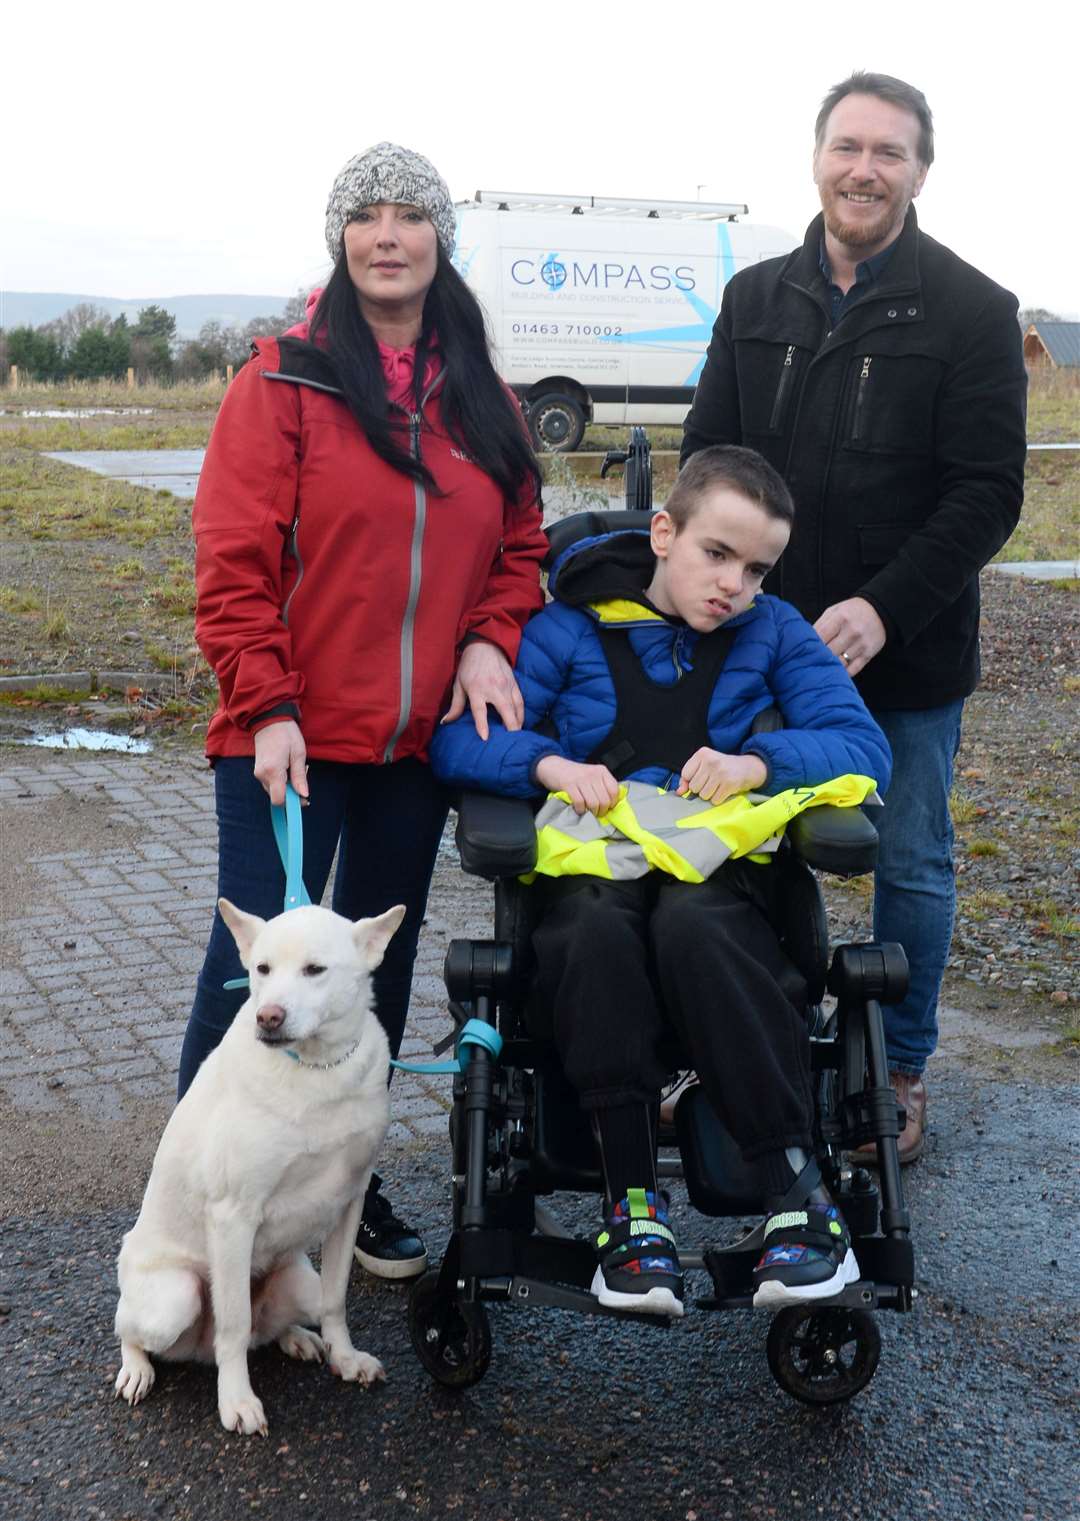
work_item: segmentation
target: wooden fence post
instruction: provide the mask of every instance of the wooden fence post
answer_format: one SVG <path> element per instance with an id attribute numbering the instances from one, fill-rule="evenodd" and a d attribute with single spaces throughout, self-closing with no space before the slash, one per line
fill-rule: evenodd
<path id="1" fill-rule="evenodd" d="M 12 390 L 17 390 L 19 385 L 19 372 L 17 363 L 10 366 L 10 384 Z"/>
<path id="2" fill-rule="evenodd" d="M 135 387 L 135 371 L 133 367 L 127 367 L 127 388 L 132 391 Z"/>
<path id="3" fill-rule="evenodd" d="M 227 386 L 232 383 L 234 371 L 233 365 L 230 363 L 226 365 L 226 384 Z"/>

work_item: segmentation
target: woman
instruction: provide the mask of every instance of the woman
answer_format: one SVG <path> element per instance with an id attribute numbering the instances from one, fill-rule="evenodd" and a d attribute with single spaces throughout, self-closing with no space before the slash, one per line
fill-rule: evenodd
<path id="1" fill-rule="evenodd" d="M 353 920 L 404 902 L 408 913 L 375 977 L 376 1008 L 396 1056 L 404 1030 L 417 942 L 448 800 L 427 765 L 427 745 L 441 714 L 455 718 L 469 704 L 483 733 L 489 703 L 510 728 L 520 727 L 523 706 L 511 671 L 523 622 L 541 605 L 539 475 L 516 404 L 491 367 L 481 309 L 451 264 L 456 221 L 447 187 L 428 161 L 410 150 L 383 142 L 345 165 L 330 192 L 325 229 L 334 272 L 303 323 L 281 339 L 261 339 L 227 393 L 212 435 L 194 507 L 198 643 L 217 674 L 221 698 L 207 735 L 219 824 L 219 894 L 263 917 L 281 912 L 285 880 L 272 835 L 269 802 L 282 802 L 287 779 L 305 801 L 304 878 L 313 902 L 319 902 L 337 850 L 333 908 Z M 216 913 L 181 1057 L 180 1094 L 230 1023 L 244 996 L 221 985 L 241 973 L 231 935 Z M 416 1234 L 396 1220 L 376 1177 L 366 1199 L 357 1256 L 380 1277 L 408 1277 L 423 1270 L 427 1257 Z"/>

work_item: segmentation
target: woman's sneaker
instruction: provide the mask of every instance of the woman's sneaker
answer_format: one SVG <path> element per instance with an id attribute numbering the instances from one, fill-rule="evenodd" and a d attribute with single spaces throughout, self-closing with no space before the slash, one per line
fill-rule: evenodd
<path id="1" fill-rule="evenodd" d="M 679 1318 L 683 1315 L 683 1281 L 674 1237 L 668 1225 L 667 1197 L 640 1189 L 630 1189 L 626 1198 L 620 1200 L 593 1243 L 599 1260 L 590 1290 L 604 1307 Z"/>
<path id="2" fill-rule="evenodd" d="M 810 1203 L 799 1209 L 773 1215 L 766 1221 L 764 1251 L 753 1273 L 755 1307 L 776 1308 L 829 1298 L 837 1294 L 848 1284 L 859 1279 L 859 1270 L 846 1225 L 838 1209 L 832 1204 Z"/>
<path id="3" fill-rule="evenodd" d="M 397 1219 L 387 1198 L 380 1193 L 381 1179 L 373 1174 L 365 1199 L 354 1255 L 364 1269 L 376 1277 L 389 1280 L 407 1279 L 422 1274 L 427 1267 L 427 1253 L 421 1240 L 413 1229 Z"/>

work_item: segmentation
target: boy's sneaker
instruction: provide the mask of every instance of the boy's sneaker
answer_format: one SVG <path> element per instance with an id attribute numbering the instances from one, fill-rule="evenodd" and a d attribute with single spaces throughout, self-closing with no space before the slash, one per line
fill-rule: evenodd
<path id="1" fill-rule="evenodd" d="M 771 1216 L 766 1222 L 764 1251 L 753 1273 L 755 1307 L 776 1308 L 829 1298 L 839 1293 L 847 1284 L 859 1280 L 859 1270 L 846 1225 L 838 1209 L 832 1204 L 810 1203 L 800 1208 Z"/>
<path id="2" fill-rule="evenodd" d="M 620 1200 L 593 1243 L 599 1260 L 590 1290 L 604 1307 L 679 1318 L 683 1315 L 683 1281 L 674 1237 L 668 1225 L 668 1202 L 665 1195 L 631 1188 L 626 1198 Z"/>
<path id="3" fill-rule="evenodd" d="M 382 1279 L 395 1280 L 407 1279 L 422 1274 L 427 1267 L 427 1252 L 421 1240 L 413 1229 L 397 1219 L 387 1198 L 380 1193 L 381 1179 L 374 1174 L 364 1200 L 363 1211 L 354 1253 L 356 1259 L 367 1272 Z"/>

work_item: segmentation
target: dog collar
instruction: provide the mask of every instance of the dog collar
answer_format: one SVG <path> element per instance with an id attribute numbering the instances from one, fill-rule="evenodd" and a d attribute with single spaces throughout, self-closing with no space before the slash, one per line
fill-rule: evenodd
<path id="1" fill-rule="evenodd" d="M 305 1061 L 293 1050 L 287 1049 L 285 1054 L 300 1066 L 311 1069 L 322 1070 L 329 1070 L 345 1064 L 355 1053 L 361 1043 L 359 1039 L 345 1054 L 336 1060 L 325 1063 L 313 1063 Z"/>

